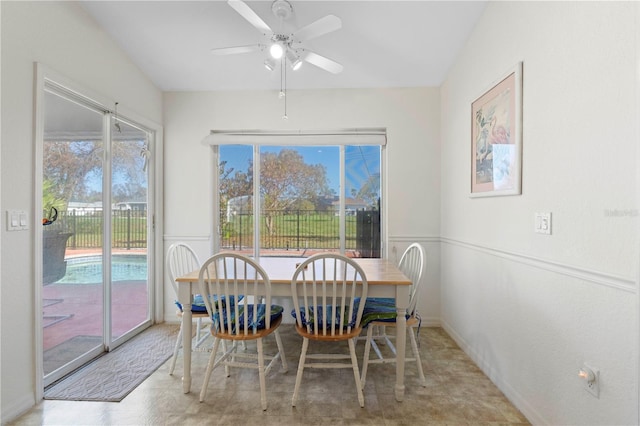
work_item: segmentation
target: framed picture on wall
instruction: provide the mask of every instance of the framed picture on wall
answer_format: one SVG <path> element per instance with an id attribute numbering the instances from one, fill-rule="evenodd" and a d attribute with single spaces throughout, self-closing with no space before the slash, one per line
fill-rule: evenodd
<path id="1" fill-rule="evenodd" d="M 516 66 L 495 83 L 472 103 L 471 108 L 472 137 L 471 146 L 471 197 L 479 197 L 521 194 L 522 146 L 522 62 L 519 62 Z"/>

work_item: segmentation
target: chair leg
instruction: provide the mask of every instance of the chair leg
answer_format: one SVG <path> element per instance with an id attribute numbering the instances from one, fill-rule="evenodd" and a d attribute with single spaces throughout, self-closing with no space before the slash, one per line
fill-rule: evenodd
<path id="1" fill-rule="evenodd" d="M 227 352 L 227 342 L 224 340 L 223 339 L 221 344 L 222 346 L 222 350 L 225 355 Z M 226 377 L 230 377 L 230 368 L 226 363 L 225 365 L 225 375 Z M 235 345 L 235 342 L 231 342 L 232 345 Z"/>
<path id="2" fill-rule="evenodd" d="M 366 380 L 367 370 L 368 372 L 369 356 L 371 347 L 371 343 L 373 336 L 373 326 L 367 328 L 367 333 L 364 352 L 363 359 L 363 363 L 361 380 L 361 384 L 364 389 Z"/>
<path id="3" fill-rule="evenodd" d="M 355 343 L 354 339 L 349 339 L 348 342 L 350 351 L 353 370 L 359 402 L 361 407 L 364 407 L 364 399 L 358 366 L 358 362 L 355 350 Z"/>
<path id="4" fill-rule="evenodd" d="M 198 345 L 199 340 L 200 342 L 200 336 L 202 323 L 201 318 L 198 317 L 196 320 L 196 332 L 195 336 L 196 348 Z"/>
<path id="5" fill-rule="evenodd" d="M 296 401 L 297 403 L 299 389 L 306 360 L 306 355 L 308 347 L 309 342 L 308 338 L 304 337 L 299 362 L 294 391 L 292 399 L 292 406 L 296 407 Z"/>
<path id="6" fill-rule="evenodd" d="M 196 327 L 196 332 L 194 348 L 198 348 L 207 340 L 209 333 L 209 332 L 206 328 L 203 328 L 202 322 L 202 318 L 197 318 Z"/>
<path id="7" fill-rule="evenodd" d="M 208 384 L 215 362 L 217 352 L 221 339 L 215 337 L 213 348 L 208 362 L 202 387 L 199 400 L 201 402 L 203 402 L 206 395 Z"/>
<path id="8" fill-rule="evenodd" d="M 384 341 L 393 354 L 396 355 L 396 349 L 394 345 L 390 339 L 386 332 L 386 327 L 383 327 L 384 331 L 383 336 Z"/>
<path id="9" fill-rule="evenodd" d="M 423 370 L 420 356 L 417 344 L 415 335 L 412 327 L 408 327 L 408 331 L 410 335 L 410 338 L 413 351 L 415 360 L 416 360 L 418 372 L 422 386 L 425 387 L 427 386 L 426 381 Z"/>
<path id="10" fill-rule="evenodd" d="M 383 359 L 383 357 L 382 353 L 377 344 L 375 339 L 378 338 L 382 337 L 378 335 L 375 336 L 372 336 L 371 340 L 370 341 L 371 349 L 373 349 L 376 355 L 379 359 Z"/>
<path id="11" fill-rule="evenodd" d="M 258 338 L 257 341 L 258 362 L 259 378 L 261 394 L 261 402 L 262 410 L 266 411 L 267 408 L 266 391 L 265 368 L 263 351 L 262 338 Z"/>
<path id="12" fill-rule="evenodd" d="M 277 345 L 282 364 L 282 371 L 287 373 L 288 369 L 288 365 L 286 359 L 280 334 L 279 335 L 279 330 L 276 329 L 274 333 L 275 335 Z"/>
<path id="13" fill-rule="evenodd" d="M 182 326 L 181 324 L 179 331 L 176 343 L 174 349 L 173 354 L 170 365 L 169 371 L 169 375 L 173 375 L 179 350 L 181 346 L 182 338 Z"/>

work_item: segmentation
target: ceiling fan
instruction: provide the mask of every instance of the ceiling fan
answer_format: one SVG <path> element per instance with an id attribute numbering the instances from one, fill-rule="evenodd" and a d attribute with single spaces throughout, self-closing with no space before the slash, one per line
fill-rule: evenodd
<path id="1" fill-rule="evenodd" d="M 287 61 L 293 70 L 299 69 L 303 62 L 307 62 L 317 67 L 334 74 L 342 72 L 343 66 L 337 62 L 313 52 L 303 46 L 303 42 L 340 29 L 342 25 L 341 19 L 334 15 L 328 15 L 292 33 L 277 32 L 267 25 L 243 0 L 228 0 L 227 3 L 239 14 L 258 30 L 262 33 L 266 40 L 262 43 L 241 46 L 217 48 L 212 49 L 211 52 L 216 55 L 224 55 L 248 53 L 269 50 L 270 55 L 264 62 L 264 66 L 270 71 L 275 68 L 277 60 L 281 60 L 283 64 Z M 275 0 L 271 7 L 273 13 L 282 23 L 293 15 L 293 6 L 286 0 Z"/>

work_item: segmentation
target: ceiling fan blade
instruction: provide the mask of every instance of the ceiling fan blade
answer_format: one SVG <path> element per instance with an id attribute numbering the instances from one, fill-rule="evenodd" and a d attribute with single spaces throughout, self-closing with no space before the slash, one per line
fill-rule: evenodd
<path id="1" fill-rule="evenodd" d="M 299 41 L 303 41 L 318 37 L 325 34 L 338 30 L 342 27 L 342 23 L 341 19 L 334 15 L 328 15 L 304 27 L 293 33 L 293 36 Z"/>
<path id="2" fill-rule="evenodd" d="M 215 48 L 211 49 L 211 53 L 215 55 L 230 55 L 235 54 L 250 53 L 261 49 L 262 45 L 258 44 L 250 45 L 230 47 L 220 48 Z"/>
<path id="3" fill-rule="evenodd" d="M 245 3 L 241 0 L 228 0 L 228 4 L 239 14 L 256 28 L 264 34 L 273 33 L 272 29 Z"/>
<path id="4" fill-rule="evenodd" d="M 322 56 L 310 51 L 306 51 L 306 53 L 303 58 L 303 60 L 309 63 L 334 74 L 339 74 L 343 69 L 342 65 L 332 60 Z"/>

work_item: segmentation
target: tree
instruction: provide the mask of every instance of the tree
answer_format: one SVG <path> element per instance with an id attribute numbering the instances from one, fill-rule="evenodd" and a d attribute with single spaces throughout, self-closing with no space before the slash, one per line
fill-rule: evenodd
<path id="1" fill-rule="evenodd" d="M 247 172 L 237 171 L 233 168 L 226 168 L 227 161 L 222 161 L 219 166 L 219 171 L 220 181 L 219 188 L 220 206 L 226 206 L 229 200 L 237 197 L 249 195 L 252 193 L 253 180 L 252 175 L 252 161 L 249 162 Z"/>
<path id="2" fill-rule="evenodd" d="M 377 207 L 377 204 L 380 197 L 380 173 L 375 173 L 370 175 L 368 179 L 357 193 L 357 198 L 367 202 L 370 207 Z"/>
<path id="3" fill-rule="evenodd" d="M 43 199 L 42 206 L 45 213 L 50 211 L 53 207 L 59 210 L 63 210 L 65 208 L 65 204 L 64 200 L 58 198 L 54 190 L 54 184 L 50 179 L 45 179 L 43 183 Z"/>
<path id="4" fill-rule="evenodd" d="M 265 153 L 261 155 L 260 175 L 260 187 L 263 213 L 265 218 L 265 222 L 269 235 L 275 235 L 275 227 L 272 219 L 277 213 L 291 208 L 303 200 L 309 201 L 317 206 L 321 199 L 328 197 L 332 194 L 328 184 L 325 167 L 320 164 L 306 164 L 302 155 L 294 149 L 283 149 L 278 153 Z"/>
<path id="5" fill-rule="evenodd" d="M 287 210 L 303 208 L 317 208 L 326 205 L 326 200 L 333 196 L 333 191 L 329 188 L 325 166 L 318 164 L 306 164 L 301 154 L 294 149 L 283 149 L 278 153 L 263 153 L 260 157 L 260 196 L 262 203 L 262 209 L 268 234 L 273 236 L 276 230 L 273 219 L 276 214 Z M 252 194 L 253 178 L 253 164 L 250 160 L 246 173 L 226 168 L 226 162 L 222 161 L 220 165 L 220 205 L 223 209 L 231 199 Z"/>
<path id="6" fill-rule="evenodd" d="M 88 192 L 86 178 L 89 174 L 102 166 L 102 141 L 45 141 L 43 152 L 43 168 L 44 180 L 54 183 L 49 191 L 57 200 L 64 200 L 65 206 L 75 196 L 79 199 Z"/>
<path id="7" fill-rule="evenodd" d="M 57 200 L 62 200 L 66 209 L 68 201 L 75 200 L 89 201 L 94 199 L 96 192 L 101 195 L 101 188 L 91 187 L 91 178 L 96 176 L 98 183 L 102 176 L 103 144 L 102 140 L 65 140 L 61 141 L 45 141 L 43 149 L 43 180 L 51 182 L 51 186 L 47 192 Z M 146 172 L 143 170 L 144 160 L 139 154 L 145 142 L 144 140 L 128 139 L 114 142 L 111 150 L 113 175 L 120 180 L 118 191 L 121 194 L 141 193 L 141 188 L 147 188 Z M 125 187 L 131 184 L 131 188 Z"/>

